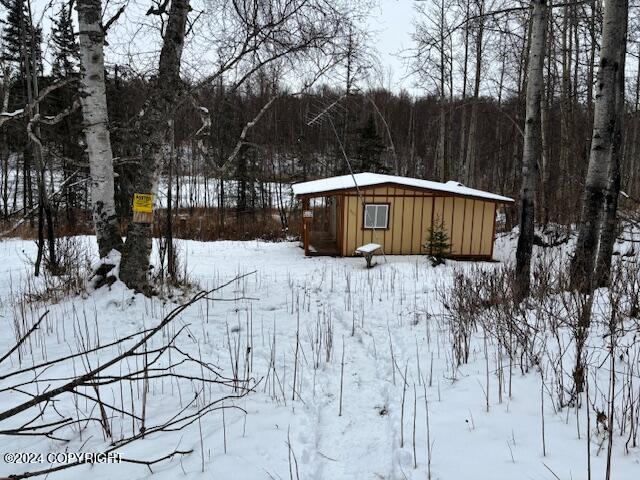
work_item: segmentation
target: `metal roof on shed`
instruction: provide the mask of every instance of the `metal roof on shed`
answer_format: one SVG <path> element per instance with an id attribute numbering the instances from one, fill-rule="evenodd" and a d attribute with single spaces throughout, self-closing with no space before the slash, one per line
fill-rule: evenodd
<path id="1" fill-rule="evenodd" d="M 345 175 L 299 183 L 292 185 L 293 192 L 297 196 L 301 196 L 353 189 L 357 186 L 359 188 L 385 184 L 393 184 L 420 189 L 444 192 L 456 195 L 486 199 L 498 202 L 511 203 L 515 201 L 511 198 L 480 190 L 467 187 L 456 181 L 449 181 L 444 183 L 413 178 L 373 173 L 358 173 L 353 175 Z"/>

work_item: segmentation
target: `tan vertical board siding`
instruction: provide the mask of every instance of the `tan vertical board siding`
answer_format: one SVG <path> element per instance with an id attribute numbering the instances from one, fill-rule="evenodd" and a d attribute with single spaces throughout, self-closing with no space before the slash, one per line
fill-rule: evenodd
<path id="1" fill-rule="evenodd" d="M 382 245 L 384 250 L 384 229 L 379 229 L 373 230 L 367 230 L 368 235 L 365 234 L 365 238 L 367 241 L 362 243 L 376 243 Z M 368 196 L 366 202 L 369 203 L 386 203 L 385 197 L 380 196 L 382 195 L 386 195 L 386 190 L 378 188 L 370 191 L 371 195 L 375 193 L 376 196 Z"/>
<path id="2" fill-rule="evenodd" d="M 412 243 L 411 248 L 412 254 L 421 254 L 422 250 L 421 246 L 422 230 L 424 222 L 423 215 L 424 215 L 425 197 L 423 196 L 418 196 L 414 198 L 412 234 Z"/>
<path id="3" fill-rule="evenodd" d="M 348 224 L 347 247 L 347 255 L 353 255 L 356 247 L 358 229 L 357 208 L 358 201 L 357 197 L 349 196 L 348 199 Z"/>
<path id="4" fill-rule="evenodd" d="M 384 240 L 384 230 L 379 230 L 371 231 L 371 243 L 377 243 L 383 246 Z M 387 201 L 380 195 L 384 195 L 384 191 L 380 191 L 380 189 L 376 189 L 375 192 L 376 196 L 371 198 L 373 203 L 384 203 Z"/>
<path id="5" fill-rule="evenodd" d="M 481 248 L 481 255 L 491 255 L 492 246 L 493 242 L 493 223 L 495 216 L 495 210 L 496 204 L 492 202 L 485 202 L 484 215 L 483 222 Z"/>
<path id="6" fill-rule="evenodd" d="M 345 201 L 345 198 L 342 194 L 340 197 L 340 209 L 339 213 L 340 217 L 340 227 L 341 225 L 340 234 L 340 244 L 339 242 L 340 250 L 340 254 L 343 255 L 344 253 L 344 248 L 345 224 L 346 218 L 344 213 L 345 211 L 344 205 Z"/>
<path id="7" fill-rule="evenodd" d="M 389 196 L 389 201 L 390 207 L 388 229 L 387 231 L 389 236 L 389 240 L 386 246 L 388 252 L 393 253 L 394 237 L 395 237 L 394 232 L 395 223 L 394 218 L 396 207 L 394 201 L 395 187 L 388 187 L 387 193 Z"/>
<path id="8" fill-rule="evenodd" d="M 421 200 L 421 196 L 413 197 L 411 216 L 411 233 L 410 250 L 410 254 L 414 254 L 419 253 L 415 246 L 415 239 L 418 234 L 418 230 L 420 222 L 419 217 L 420 212 L 419 208 Z M 417 226 L 415 225 L 417 221 Z"/>
<path id="9" fill-rule="evenodd" d="M 472 248 L 471 255 L 481 255 L 481 243 L 482 229 L 484 213 L 484 206 L 486 202 L 480 201 L 475 201 L 474 205 L 473 214 L 473 225 L 472 244 Z"/>
<path id="10" fill-rule="evenodd" d="M 474 200 L 470 199 L 465 199 L 465 206 L 463 214 L 463 231 L 462 248 L 460 254 L 463 255 L 467 255 L 471 254 L 471 241 L 473 221 L 473 210 Z"/>
<path id="11" fill-rule="evenodd" d="M 363 217 L 364 219 L 363 210 L 363 205 L 361 199 L 357 196 L 356 199 L 357 211 L 356 209 L 357 227 L 356 243 L 354 249 L 368 242 L 364 242 L 364 234 L 365 232 L 363 228 Z"/>
<path id="12" fill-rule="evenodd" d="M 343 255 L 350 255 L 349 248 L 349 244 L 351 232 L 353 229 L 352 221 L 350 211 L 350 197 L 345 195 L 343 205 L 345 220 L 345 227 L 343 247 Z"/>
<path id="13" fill-rule="evenodd" d="M 342 255 L 348 255 L 348 238 L 349 230 L 352 228 L 350 223 L 349 212 L 349 196 L 343 196 L 342 200 L 343 220 L 344 226 L 343 230 Z"/>
<path id="14" fill-rule="evenodd" d="M 453 214 L 454 214 L 452 232 L 450 239 L 451 247 L 452 245 L 451 252 L 454 255 L 458 255 L 462 254 L 463 233 L 463 229 L 465 205 L 465 198 L 453 197 L 454 201 Z"/>
<path id="15" fill-rule="evenodd" d="M 341 236 L 342 254 L 348 256 L 354 255 L 356 247 L 369 242 L 382 244 L 385 254 L 412 254 L 427 253 L 422 246 L 427 240 L 429 230 L 438 218 L 444 221 L 445 230 L 450 238 L 452 255 L 469 256 L 490 256 L 493 245 L 493 224 L 495 220 L 496 203 L 450 196 L 446 197 L 435 197 L 407 189 L 390 186 L 361 189 L 365 203 L 389 203 L 389 228 L 385 230 L 363 230 L 363 205 L 355 192 L 345 195 L 342 199 L 342 215 Z"/>
<path id="16" fill-rule="evenodd" d="M 403 197 L 396 197 L 398 196 L 390 198 L 392 214 L 391 215 L 391 223 L 390 228 L 392 231 L 392 240 L 391 253 L 396 254 L 402 254 L 403 220 Z M 392 194 L 396 193 L 401 194 L 403 191 L 393 188 L 392 189 Z"/>
<path id="17" fill-rule="evenodd" d="M 431 196 L 423 198 L 422 221 L 420 240 L 420 253 L 427 253 L 423 246 L 427 241 L 429 233 L 428 233 L 431 226 L 432 213 L 434 201 L 434 197 Z"/>
<path id="18" fill-rule="evenodd" d="M 382 244 L 383 246 L 383 250 L 385 253 L 389 251 L 390 247 L 390 242 L 389 244 L 391 238 L 390 233 L 390 229 L 388 228 L 383 231 L 383 240 Z M 389 188 L 387 185 L 384 189 L 385 198 L 384 198 L 386 203 L 389 203 Z M 388 212 L 389 217 L 388 218 L 388 223 L 387 227 L 390 226 L 392 210 L 391 204 Z"/>
<path id="19" fill-rule="evenodd" d="M 373 230 L 364 230 L 364 223 L 365 219 L 364 214 L 364 205 L 361 208 L 361 218 L 362 226 L 361 224 L 362 238 L 361 243 L 357 246 L 363 245 L 368 243 L 372 243 Z M 363 191 L 363 199 L 365 204 L 370 203 L 375 203 L 375 197 L 371 196 L 373 189 Z"/>
<path id="20" fill-rule="evenodd" d="M 343 196 L 343 209 L 344 227 L 342 249 L 342 255 L 348 255 L 348 240 L 349 230 L 351 230 L 351 224 L 349 216 L 349 202 L 350 200 L 348 196 Z"/>
<path id="21" fill-rule="evenodd" d="M 376 243 L 383 246 L 384 249 L 384 236 L 385 230 L 383 229 L 378 229 L 376 230 L 371 230 L 371 243 Z"/>
<path id="22" fill-rule="evenodd" d="M 340 235 L 340 255 L 345 256 L 345 238 L 346 220 L 345 209 L 344 204 L 347 199 L 347 197 L 342 196 L 341 199 L 339 215 L 341 216 L 342 228 Z"/>
<path id="23" fill-rule="evenodd" d="M 429 227 L 435 229 L 438 228 L 437 227 L 444 218 L 444 197 L 434 197 L 434 211 L 432 216 L 433 220 L 433 224 Z M 428 234 L 427 237 L 428 239 Z"/>
<path id="24" fill-rule="evenodd" d="M 442 218 L 444 222 L 444 230 L 450 240 L 452 237 L 452 219 L 454 204 L 454 197 L 444 197 L 443 202 L 443 216 Z"/>
<path id="25" fill-rule="evenodd" d="M 338 249 L 338 253 L 341 253 L 342 220 L 343 218 L 342 211 L 341 198 L 339 195 L 333 196 L 335 204 L 336 212 L 335 218 L 336 226 L 335 242 Z"/>
<path id="26" fill-rule="evenodd" d="M 403 222 L 402 249 L 402 253 L 407 255 L 412 253 L 412 242 L 413 220 L 414 197 L 402 197 L 403 205 Z"/>

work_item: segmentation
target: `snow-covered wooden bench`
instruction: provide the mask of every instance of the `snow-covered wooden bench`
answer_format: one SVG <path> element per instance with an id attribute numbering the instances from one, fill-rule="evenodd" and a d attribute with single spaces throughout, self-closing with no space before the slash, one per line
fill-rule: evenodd
<path id="1" fill-rule="evenodd" d="M 370 268 L 376 264 L 371 264 L 374 253 L 382 249 L 381 245 L 373 243 L 368 243 L 370 244 L 363 245 L 357 248 L 355 252 L 361 255 L 365 258 L 367 264 L 367 268 Z"/>

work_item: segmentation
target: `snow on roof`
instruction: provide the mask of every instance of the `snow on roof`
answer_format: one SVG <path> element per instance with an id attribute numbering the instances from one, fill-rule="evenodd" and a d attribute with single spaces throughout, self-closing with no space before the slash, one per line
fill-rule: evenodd
<path id="1" fill-rule="evenodd" d="M 413 178 L 373 173 L 358 173 L 354 175 L 346 175 L 293 184 L 292 187 L 294 194 L 298 196 L 339 190 L 352 189 L 357 185 L 359 187 L 365 187 L 389 183 L 405 186 L 450 193 L 463 196 L 482 198 L 495 201 L 508 203 L 515 202 L 511 198 L 476 189 L 469 188 L 456 181 L 450 181 L 443 183 Z"/>

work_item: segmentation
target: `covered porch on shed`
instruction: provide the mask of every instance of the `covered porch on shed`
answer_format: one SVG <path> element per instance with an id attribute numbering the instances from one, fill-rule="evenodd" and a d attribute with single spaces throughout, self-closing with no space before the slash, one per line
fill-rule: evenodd
<path id="1" fill-rule="evenodd" d="M 307 256 L 340 256 L 343 224 L 342 211 L 342 195 L 316 194 L 300 195 L 302 206 L 302 227 L 301 246 Z"/>

